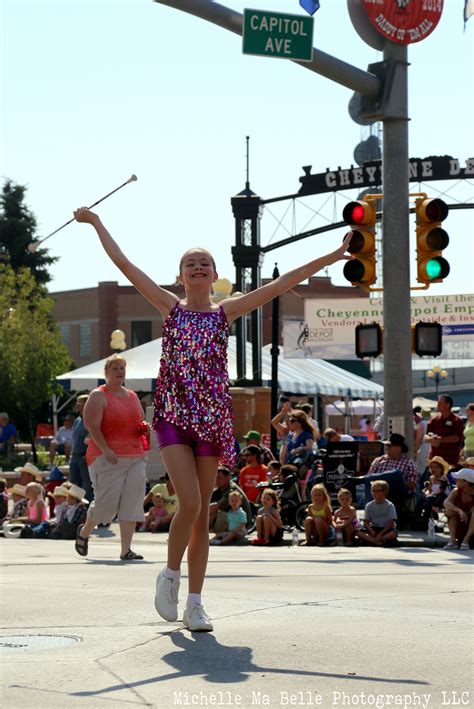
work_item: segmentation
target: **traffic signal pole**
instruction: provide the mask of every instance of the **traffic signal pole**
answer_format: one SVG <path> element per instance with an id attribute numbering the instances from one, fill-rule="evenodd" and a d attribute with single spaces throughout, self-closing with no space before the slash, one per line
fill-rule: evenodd
<path id="1" fill-rule="evenodd" d="M 397 105 L 399 118 L 384 118 L 382 167 L 384 199 L 382 221 L 383 242 L 384 332 L 384 391 L 385 435 L 394 432 L 404 434 L 411 453 L 413 447 L 412 398 L 412 365 L 411 342 L 409 225 L 409 200 L 408 113 L 408 67 L 406 46 L 386 41 L 384 49 L 384 60 L 396 62 L 398 69 L 398 80 L 393 90 L 397 93 L 392 97 Z"/>

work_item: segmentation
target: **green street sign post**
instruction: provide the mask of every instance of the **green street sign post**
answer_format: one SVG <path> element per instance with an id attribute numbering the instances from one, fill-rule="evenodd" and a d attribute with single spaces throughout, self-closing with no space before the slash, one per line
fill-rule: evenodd
<path id="1" fill-rule="evenodd" d="M 312 61 L 313 55 L 313 38 L 314 18 L 310 17 L 274 12 L 245 9 L 243 27 L 243 54 L 275 57 L 303 61 Z"/>

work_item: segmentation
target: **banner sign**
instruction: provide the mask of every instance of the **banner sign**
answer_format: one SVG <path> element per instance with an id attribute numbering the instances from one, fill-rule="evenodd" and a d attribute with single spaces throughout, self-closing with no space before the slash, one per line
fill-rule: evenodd
<path id="1" fill-rule="evenodd" d="M 306 300 L 304 320 L 285 320 L 283 328 L 284 352 L 285 358 L 355 359 L 355 328 L 359 323 L 368 324 L 375 322 L 383 326 L 383 298 L 356 298 L 348 299 Z M 412 325 L 419 321 L 430 322 L 439 322 L 443 328 L 443 351 L 441 357 L 448 359 L 474 359 L 474 293 L 453 295 L 411 297 L 411 313 Z"/>
<path id="2" fill-rule="evenodd" d="M 355 476 L 357 471 L 357 466 L 358 442 L 352 442 L 329 443 L 326 446 L 326 453 L 322 460 L 325 485 L 332 485 L 337 490 L 340 488 L 345 478 Z"/>
<path id="3" fill-rule="evenodd" d="M 326 173 L 310 174 L 311 166 L 305 169 L 306 174 L 299 178 L 301 185 L 298 195 L 309 195 L 341 190 L 374 187 L 382 185 L 382 160 L 366 161 L 359 167 L 354 167 L 332 171 L 327 168 Z M 414 182 L 422 182 L 455 179 L 466 179 L 474 177 L 474 158 L 467 159 L 463 168 L 460 160 L 447 156 L 430 156 L 425 158 L 412 158 L 409 162 L 409 181 Z"/>

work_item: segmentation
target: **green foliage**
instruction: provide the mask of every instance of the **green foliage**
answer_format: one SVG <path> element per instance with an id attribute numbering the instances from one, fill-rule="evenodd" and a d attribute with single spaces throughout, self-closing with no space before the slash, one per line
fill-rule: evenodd
<path id="1" fill-rule="evenodd" d="M 52 392 L 58 388 L 53 383 L 55 376 L 70 368 L 71 362 L 67 349 L 61 341 L 58 329 L 51 316 L 54 301 L 48 297 L 43 286 L 39 285 L 28 268 L 21 268 L 15 272 L 11 266 L 0 263 L 0 386 L 2 409 L 8 412 L 11 420 L 21 429 L 31 431 L 36 414 L 51 397 Z"/>
<path id="2" fill-rule="evenodd" d="M 47 249 L 40 248 L 33 254 L 28 251 L 28 246 L 35 238 L 37 224 L 33 214 L 24 203 L 26 187 L 14 183 L 10 180 L 6 180 L 0 195 L 0 260 L 11 265 L 14 271 L 18 271 L 22 267 L 29 267 L 36 281 L 41 284 L 46 284 L 51 278 L 46 268 L 58 259 L 47 255 Z"/>

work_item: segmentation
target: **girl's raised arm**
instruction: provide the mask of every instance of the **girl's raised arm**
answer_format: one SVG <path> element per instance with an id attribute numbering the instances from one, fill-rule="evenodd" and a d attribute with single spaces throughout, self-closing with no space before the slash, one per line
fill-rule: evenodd
<path id="1" fill-rule="evenodd" d="M 271 282 L 249 293 L 239 297 L 226 299 L 220 302 L 230 323 L 242 315 L 251 311 L 261 306 L 307 279 L 321 269 L 338 261 L 352 258 L 346 253 L 353 233 L 349 232 L 342 244 L 338 249 L 324 256 L 288 272 Z"/>
<path id="2" fill-rule="evenodd" d="M 121 250 L 101 221 L 98 215 L 92 212 L 85 206 L 74 211 L 74 217 L 78 222 L 91 224 L 95 228 L 104 249 L 109 257 L 126 277 L 145 298 L 166 317 L 178 300 L 174 294 L 162 288 L 153 281 L 140 269 L 132 263 L 129 260 Z"/>

